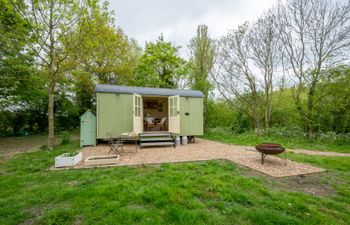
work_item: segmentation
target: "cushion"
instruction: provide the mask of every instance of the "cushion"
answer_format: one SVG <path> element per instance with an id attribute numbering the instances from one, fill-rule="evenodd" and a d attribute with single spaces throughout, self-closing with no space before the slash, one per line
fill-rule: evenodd
<path id="1" fill-rule="evenodd" d="M 161 118 L 160 124 L 164 124 L 167 118 L 168 117 L 165 117 Z"/>
<path id="2" fill-rule="evenodd" d="M 155 123 L 153 122 L 153 118 L 151 117 L 145 117 L 146 122 L 150 124 L 151 124 Z"/>

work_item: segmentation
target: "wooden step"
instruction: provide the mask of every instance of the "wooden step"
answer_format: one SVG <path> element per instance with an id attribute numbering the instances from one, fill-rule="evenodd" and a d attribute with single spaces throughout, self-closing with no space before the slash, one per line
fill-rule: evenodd
<path id="1" fill-rule="evenodd" d="M 171 133 L 165 132 L 164 133 L 160 132 L 158 133 L 141 133 L 138 135 L 142 138 L 143 137 L 171 137 L 172 135 Z"/>
<path id="2" fill-rule="evenodd" d="M 176 144 L 173 142 L 168 141 L 166 142 L 152 142 L 142 143 L 140 144 L 141 148 L 144 147 L 159 146 L 173 146 Z"/>
<path id="3" fill-rule="evenodd" d="M 141 140 L 141 142 L 151 142 L 166 141 L 174 141 L 173 138 L 169 137 L 142 137 Z"/>

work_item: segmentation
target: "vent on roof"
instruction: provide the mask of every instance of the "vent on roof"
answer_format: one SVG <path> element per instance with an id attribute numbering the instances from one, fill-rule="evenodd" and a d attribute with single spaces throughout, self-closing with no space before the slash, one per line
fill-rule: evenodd
<path id="1" fill-rule="evenodd" d="M 109 84 L 111 85 L 115 84 L 116 80 L 114 77 L 109 77 Z"/>

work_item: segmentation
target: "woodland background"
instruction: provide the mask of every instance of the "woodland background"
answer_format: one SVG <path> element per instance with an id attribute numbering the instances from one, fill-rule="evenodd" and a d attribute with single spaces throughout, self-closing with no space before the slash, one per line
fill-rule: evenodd
<path id="1" fill-rule="evenodd" d="M 249 21 L 233 29 L 217 40 L 210 37 L 210 28 L 203 24 L 198 26 L 197 33 L 187 46 L 175 46 L 160 34 L 156 41 L 146 43 L 143 49 L 137 41 L 125 34 L 114 18 L 114 13 L 108 9 L 108 1 L 90 0 L 39 0 L 35 1 L 13 0 L 0 0 L 0 136 L 17 136 L 31 134 L 48 133 L 48 147 L 54 146 L 55 133 L 79 128 L 79 116 L 87 110 L 95 111 L 94 85 L 98 83 L 106 84 L 113 78 L 118 85 L 176 88 L 188 88 L 200 90 L 205 94 L 205 132 L 207 136 L 224 135 L 271 136 L 345 145 L 350 143 L 350 76 L 349 57 L 350 35 L 350 5 L 349 1 L 303 0 L 292 0 L 282 1 L 263 14 L 257 21 Z M 189 48 L 189 55 L 180 55 L 180 48 Z"/>

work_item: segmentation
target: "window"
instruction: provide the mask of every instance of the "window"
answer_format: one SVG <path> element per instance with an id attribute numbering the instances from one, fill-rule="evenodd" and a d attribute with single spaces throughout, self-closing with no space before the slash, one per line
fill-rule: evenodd
<path id="1" fill-rule="evenodd" d="M 175 97 L 176 98 L 171 97 L 169 103 L 170 117 L 176 117 L 177 115 L 177 98 Z"/>
<path id="2" fill-rule="evenodd" d="M 135 100 L 134 111 L 135 117 L 140 117 L 141 115 L 141 96 L 136 96 L 135 94 Z"/>

